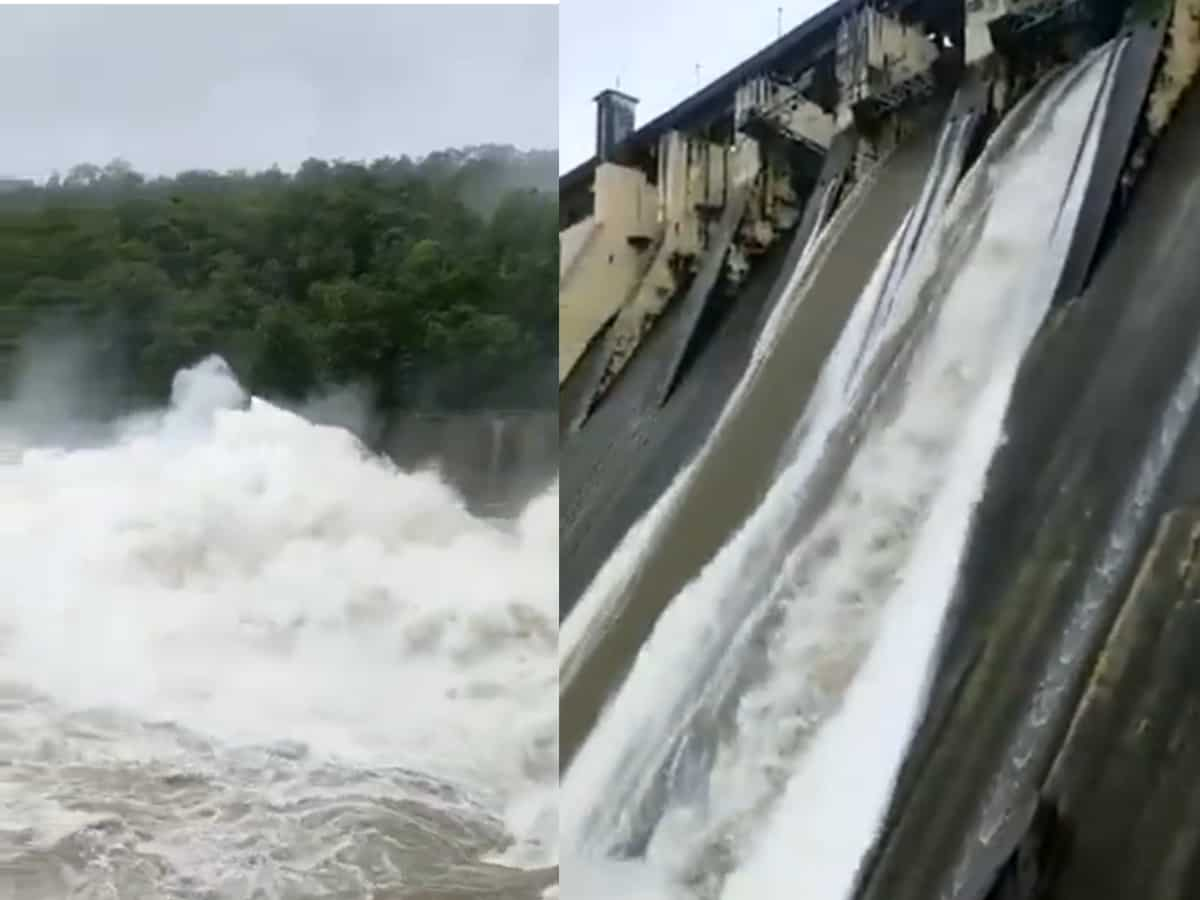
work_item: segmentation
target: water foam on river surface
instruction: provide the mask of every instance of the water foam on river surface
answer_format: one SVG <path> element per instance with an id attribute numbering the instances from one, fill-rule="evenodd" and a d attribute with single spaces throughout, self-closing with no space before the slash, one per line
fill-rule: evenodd
<path id="1" fill-rule="evenodd" d="M 479 521 L 434 474 L 405 473 L 367 452 L 348 431 L 318 425 L 244 393 L 223 361 L 210 359 L 177 376 L 169 409 L 123 421 L 110 439 L 73 449 L 22 445 L 20 421 L 3 421 L 9 449 L 0 470 L 0 760 L 0 884 L 23 897 L 147 897 L 168 896 L 372 896 L 380 890 L 417 891 L 414 896 L 465 896 L 519 876 L 514 867 L 552 865 L 557 853 L 557 485 L 534 500 L 516 522 Z"/>

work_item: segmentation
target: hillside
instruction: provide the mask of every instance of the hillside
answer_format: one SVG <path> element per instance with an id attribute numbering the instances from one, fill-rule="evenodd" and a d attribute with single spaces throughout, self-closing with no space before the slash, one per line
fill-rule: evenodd
<path id="1" fill-rule="evenodd" d="M 14 352 L 39 336 L 83 338 L 99 363 L 95 376 L 122 406 L 164 399 L 174 371 L 213 351 L 226 357 L 253 392 L 288 399 L 303 398 L 323 385 L 368 384 L 382 408 L 449 410 L 546 407 L 554 401 L 557 233 L 556 152 L 486 146 L 444 151 L 421 160 L 384 158 L 367 163 L 308 160 L 294 173 L 189 171 L 170 178 L 146 178 L 124 161 L 80 166 L 41 185 L 0 195 L 0 357 L 11 375 Z"/>

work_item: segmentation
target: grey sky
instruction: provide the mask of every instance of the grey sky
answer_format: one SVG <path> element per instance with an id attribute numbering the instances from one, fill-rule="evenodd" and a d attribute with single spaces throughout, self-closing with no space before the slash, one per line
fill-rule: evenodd
<path id="1" fill-rule="evenodd" d="M 37 176 L 84 161 L 102 164 L 119 155 L 146 173 L 171 173 L 190 168 L 292 168 L 306 157 L 361 159 L 389 155 L 420 155 L 443 147 L 502 142 L 525 148 L 553 148 L 557 143 L 557 6 L 207 6 L 0 6 L 0 175 Z"/>
<path id="2" fill-rule="evenodd" d="M 776 39 L 781 6 L 784 31 L 794 27 L 829 4 L 826 0 L 644 0 L 562 0 L 560 34 L 561 75 L 559 85 L 560 171 L 567 171 L 594 153 L 594 105 L 591 99 L 602 89 L 615 86 L 619 76 L 621 90 L 638 97 L 637 124 L 644 124 Z M 696 75 L 696 63 L 701 65 L 699 82 Z"/>

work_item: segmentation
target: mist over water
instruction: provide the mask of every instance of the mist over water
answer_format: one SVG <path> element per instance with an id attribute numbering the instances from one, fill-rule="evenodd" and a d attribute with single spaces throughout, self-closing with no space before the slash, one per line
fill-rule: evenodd
<path id="1" fill-rule="evenodd" d="M 245 393 L 224 361 L 212 357 L 176 376 L 170 406 L 68 439 L 34 415 L 29 393 L 0 412 L 0 897 L 155 897 L 470 896 L 515 877 L 509 897 L 537 896 L 511 869 L 552 865 L 557 855 L 557 485 L 543 492 L 515 522 L 479 521 L 435 475 L 401 472 L 341 428 L 321 426 Z"/>

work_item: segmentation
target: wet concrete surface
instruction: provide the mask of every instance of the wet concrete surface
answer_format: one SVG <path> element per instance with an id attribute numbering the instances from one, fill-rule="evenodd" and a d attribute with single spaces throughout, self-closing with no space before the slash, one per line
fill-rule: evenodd
<path id="1" fill-rule="evenodd" d="M 596 365 L 603 365 L 604 338 L 595 340 L 563 387 L 560 409 L 561 458 L 560 511 L 560 605 L 565 615 L 628 530 L 670 484 L 677 472 L 684 468 L 710 430 L 745 367 L 764 320 L 770 288 L 780 270 L 786 250 L 777 246 L 762 262 L 735 302 L 715 300 L 726 308 L 715 331 L 665 405 L 659 406 L 658 397 L 669 357 L 662 352 L 684 338 L 692 325 L 680 305 L 672 304 L 650 332 L 604 398 L 579 430 L 570 425 L 580 415 Z"/>
<path id="2" fill-rule="evenodd" d="M 566 765 L 595 722 L 604 703 L 666 605 L 700 570 L 767 493 L 779 456 L 802 413 L 824 363 L 876 263 L 920 191 L 935 150 L 942 111 L 930 111 L 929 127 L 920 129 L 882 167 L 818 271 L 805 300 L 780 332 L 776 350 L 763 362 L 753 386 L 719 432 L 663 530 L 663 539 L 648 552 L 622 599 L 623 611 L 560 691 L 560 760 Z M 732 381 L 719 383 L 721 397 L 712 394 L 699 360 L 662 412 L 651 413 L 614 436 L 603 450 L 608 471 L 580 469 L 578 451 L 564 444 L 563 483 L 590 480 L 603 491 L 641 495 L 644 509 L 670 481 L 666 479 L 653 491 L 644 466 L 640 472 L 634 459 L 634 447 L 646 452 L 646 436 L 653 433 L 659 443 L 649 452 L 659 466 L 668 463 L 660 455 L 686 438 L 696 452 L 721 409 L 717 400 L 727 396 L 746 363 L 724 369 Z M 593 520 L 621 535 L 636 518 L 617 524 L 594 505 L 572 511 L 572 521 L 560 507 L 564 547 L 568 529 Z M 673 419 L 663 415 L 686 390 L 717 407 L 689 416 L 677 411 Z M 597 568 L 601 558 L 588 567 L 562 550 L 562 580 L 571 569 Z M 764 266 L 752 290 L 761 290 L 766 278 L 786 278 L 787 273 Z M 653 349 L 647 344 L 633 361 L 653 367 Z M 749 290 L 738 296 L 737 307 L 756 296 Z M 720 352 L 716 341 L 708 351 Z"/>
<path id="3" fill-rule="evenodd" d="M 1050 895 L 1056 898 L 1135 897 L 1176 900 L 1195 897 L 1200 885 L 1200 645 L 1200 558 L 1200 508 L 1189 506 L 1167 512 L 1093 671 L 1089 687 L 1051 774 L 1047 793 L 1054 798 L 1071 832 L 1070 852 L 1055 873 Z"/>
<path id="4" fill-rule="evenodd" d="M 857 896 L 874 900 L 927 900 L 956 894 L 954 874 L 978 831 L 983 804 L 999 773 L 1010 770 L 1015 741 L 1027 738 L 1023 768 L 1003 785 L 1011 812 L 1048 793 L 1073 839 L 1061 873 L 1039 898 L 1194 896 L 1183 888 L 1198 870 L 1194 793 L 1200 783 L 1200 757 L 1177 752 L 1199 733 L 1184 686 L 1196 686 L 1200 633 L 1185 626 L 1192 592 L 1160 574 L 1142 582 L 1126 603 L 1127 615 L 1179 623 L 1167 639 L 1148 637 L 1131 652 L 1140 664 L 1094 669 L 1100 645 L 1128 642 L 1109 630 L 1164 512 L 1197 495 L 1198 426 L 1192 423 L 1167 477 L 1148 500 L 1141 523 L 1118 513 L 1200 335 L 1200 260 L 1194 236 L 1200 233 L 1200 96 L 1193 90 L 1157 149 L 1124 221 L 1084 295 L 1051 318 L 1027 356 L 1007 416 L 1008 440 L 993 462 L 987 493 L 977 515 L 927 712 L 911 747 L 876 851 L 869 861 Z M 1114 574 L 1095 614 L 1095 636 L 1080 654 L 1064 708 L 1039 723 L 1036 735 L 1021 734 L 1048 662 L 1052 659 L 1101 555 L 1117 530 L 1128 533 L 1133 565 Z M 1013 815 L 989 842 L 992 858 L 975 846 L 977 866 L 998 865 L 1020 834 L 1010 830 L 1021 818 Z M 1177 573 L 1191 566 L 1177 524 L 1168 519 L 1158 541 Z M 1138 742 L 1138 723 L 1122 713 L 1122 705 L 1159 724 L 1160 734 Z M 1091 678 L 1095 700 L 1067 737 L 1079 698 Z M 1142 829 L 1134 861 L 1116 849 L 1119 840 Z M 1148 783 L 1171 778 L 1176 789 L 1169 798 Z M 958 888 L 982 873 L 959 871 Z M 1046 783 L 1057 755 L 1057 780 Z"/>

